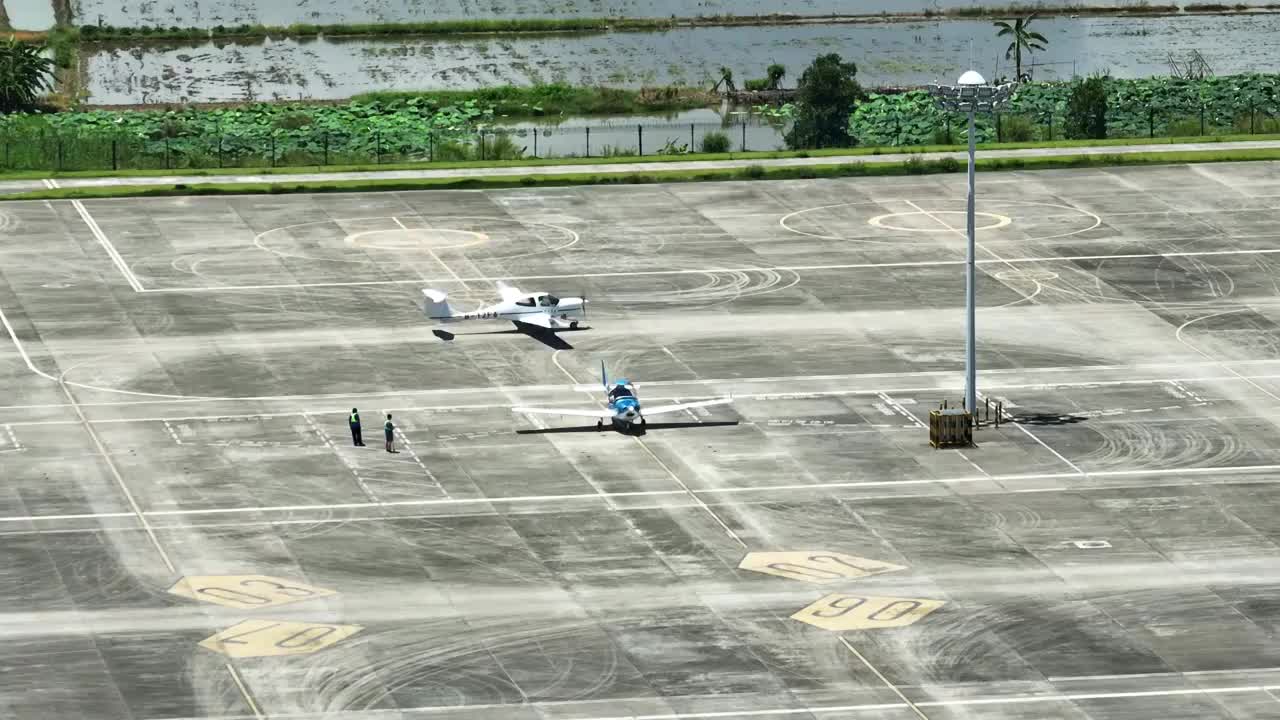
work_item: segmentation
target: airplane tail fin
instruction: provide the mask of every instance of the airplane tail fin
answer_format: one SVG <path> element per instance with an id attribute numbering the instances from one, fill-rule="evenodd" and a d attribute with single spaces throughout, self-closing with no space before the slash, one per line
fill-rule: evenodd
<path id="1" fill-rule="evenodd" d="M 430 319 L 442 322 L 447 322 L 456 318 L 457 314 L 451 307 L 447 298 L 447 294 L 441 291 L 432 289 L 423 289 L 423 294 L 425 298 L 424 313 Z"/>

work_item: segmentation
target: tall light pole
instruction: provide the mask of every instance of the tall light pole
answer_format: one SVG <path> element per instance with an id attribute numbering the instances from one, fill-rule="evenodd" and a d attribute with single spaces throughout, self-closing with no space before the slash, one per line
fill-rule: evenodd
<path id="1" fill-rule="evenodd" d="M 1015 87 L 1014 83 L 991 87 L 977 71 L 969 70 L 960 77 L 957 85 L 929 85 L 929 92 L 945 111 L 964 112 L 968 114 L 968 166 L 967 233 L 966 292 L 966 382 L 964 402 L 967 411 L 977 418 L 976 364 L 975 257 L 976 253 L 975 208 L 975 115 L 979 112 L 993 113 L 1007 103 Z"/>

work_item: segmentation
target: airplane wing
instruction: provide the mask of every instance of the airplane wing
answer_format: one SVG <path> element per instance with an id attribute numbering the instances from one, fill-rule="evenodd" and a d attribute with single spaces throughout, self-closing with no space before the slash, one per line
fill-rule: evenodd
<path id="1" fill-rule="evenodd" d="M 528 294 L 504 282 L 499 281 L 495 284 L 500 293 L 502 301 L 507 302 L 512 302 L 525 298 Z"/>
<path id="2" fill-rule="evenodd" d="M 539 327 L 545 329 L 553 329 L 561 326 L 564 324 L 556 322 L 548 313 L 542 312 L 540 313 L 531 313 L 519 315 L 518 319 L 514 319 L 513 322 Z"/>
<path id="3" fill-rule="evenodd" d="M 554 415 L 584 417 L 603 419 L 610 419 L 615 415 L 612 411 L 602 409 L 598 410 L 553 409 L 541 408 L 535 408 L 515 407 L 511 410 L 517 413 Z"/>
<path id="4" fill-rule="evenodd" d="M 721 398 L 717 399 L 683 404 L 678 404 L 653 407 L 646 407 L 642 406 L 642 413 L 645 417 L 661 414 L 702 407 L 706 407 L 730 404 L 733 398 Z"/>
<path id="5" fill-rule="evenodd" d="M 558 320 L 545 313 L 534 313 L 526 315 L 521 315 L 519 320 L 513 320 L 518 330 L 552 348 L 557 349 L 574 349 L 571 345 L 558 336 L 554 330 L 569 328 L 569 325 Z"/>

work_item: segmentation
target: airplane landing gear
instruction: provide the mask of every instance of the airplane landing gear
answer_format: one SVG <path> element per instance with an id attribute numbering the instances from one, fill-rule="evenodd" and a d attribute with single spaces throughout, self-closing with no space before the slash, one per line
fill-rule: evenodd
<path id="1" fill-rule="evenodd" d="M 571 330 L 577 330 L 579 327 L 579 322 L 577 321 L 572 321 L 569 326 Z"/>
<path id="2" fill-rule="evenodd" d="M 598 420 L 597 425 L 597 430 L 602 432 L 603 428 L 603 420 Z"/>

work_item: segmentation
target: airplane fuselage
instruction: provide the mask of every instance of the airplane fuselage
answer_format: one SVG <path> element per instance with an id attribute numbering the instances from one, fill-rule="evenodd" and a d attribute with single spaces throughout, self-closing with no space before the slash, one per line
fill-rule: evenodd
<path id="1" fill-rule="evenodd" d="M 479 320 L 494 320 L 520 323 L 528 316 L 545 314 L 572 327 L 585 317 L 581 304 L 566 303 L 562 306 L 556 307 L 525 308 L 508 304 L 500 304 L 482 308 L 472 312 L 455 313 L 449 316 L 432 318 L 445 323 Z"/>
<path id="2" fill-rule="evenodd" d="M 640 405 L 638 399 L 634 397 L 621 397 L 609 402 L 609 410 L 614 413 L 614 423 L 630 424 L 643 421 Z"/>

